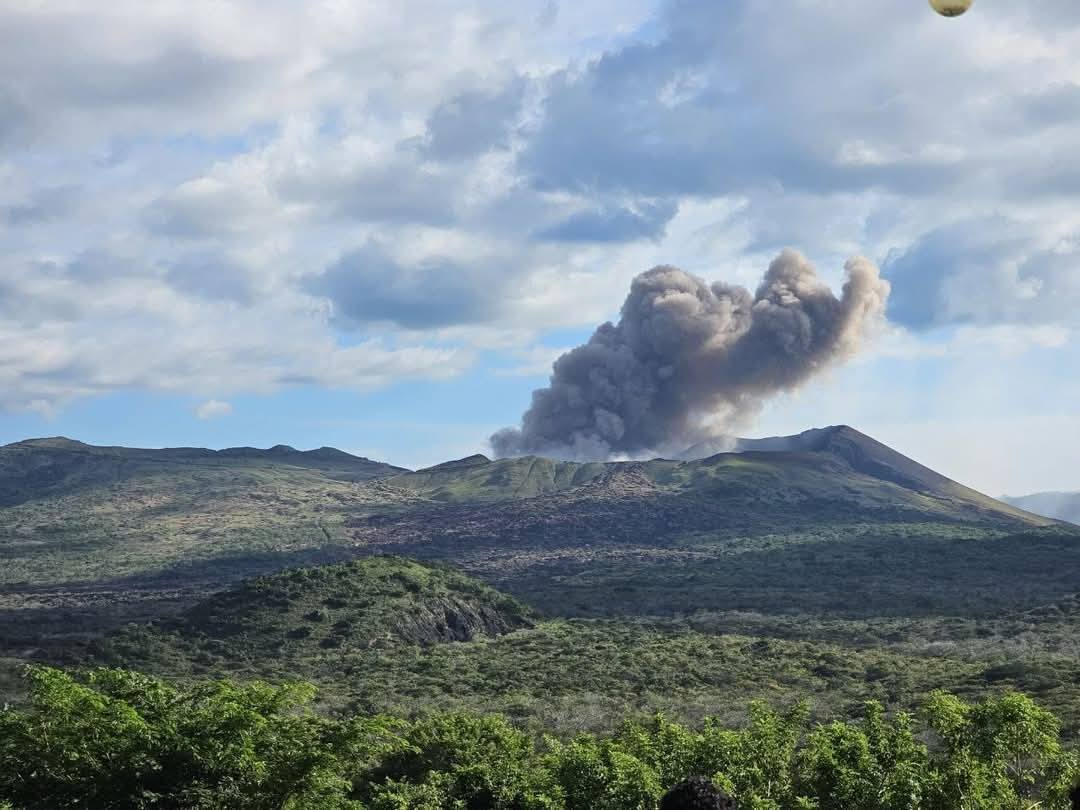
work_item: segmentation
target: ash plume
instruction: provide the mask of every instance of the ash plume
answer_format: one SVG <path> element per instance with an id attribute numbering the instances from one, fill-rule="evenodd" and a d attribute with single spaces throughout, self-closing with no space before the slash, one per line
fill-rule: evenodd
<path id="1" fill-rule="evenodd" d="M 679 452 L 690 444 L 720 437 L 758 411 L 767 397 L 794 389 L 823 369 L 858 352 L 870 324 L 883 316 L 890 287 L 870 260 L 859 256 L 848 261 L 841 297 L 837 298 L 803 255 L 788 248 L 771 263 L 755 294 L 740 286 L 708 282 L 672 266 L 658 266 L 634 278 L 617 324 L 605 323 L 586 342 L 557 359 L 548 387 L 536 390 L 519 428 L 505 428 L 489 439 L 496 456 L 536 454 L 568 459 L 597 460 Z"/>

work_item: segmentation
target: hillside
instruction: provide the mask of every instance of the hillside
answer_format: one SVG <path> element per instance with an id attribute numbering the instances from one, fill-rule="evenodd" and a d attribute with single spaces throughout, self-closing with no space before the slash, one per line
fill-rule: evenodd
<path id="1" fill-rule="evenodd" d="M 403 472 L 402 468 L 350 455 L 331 448 L 301 452 L 281 445 L 267 450 L 236 448 L 217 451 L 192 448 L 153 450 L 91 446 L 65 439 L 40 439 L 0 447 L 0 550 L 8 562 L 0 572 L 0 584 L 99 580 L 163 567 L 175 562 L 227 555 L 235 551 L 262 552 L 294 546 L 317 547 L 329 543 L 347 505 L 372 497 L 360 493 L 359 483 Z"/>
<path id="2" fill-rule="evenodd" d="M 246 447 L 224 449 L 219 451 L 195 448 L 141 449 L 118 447 L 98 447 L 61 437 L 22 441 L 0 447 L 0 507 L 16 505 L 32 499 L 69 494 L 77 490 L 93 489 L 125 481 L 175 475 L 179 469 L 219 472 L 221 477 L 259 467 L 292 467 L 311 470 L 332 479 L 344 481 L 361 481 L 402 472 L 401 468 L 350 455 L 330 447 L 302 452 L 282 444 L 266 450 Z"/>
<path id="3" fill-rule="evenodd" d="M 910 610 L 910 598 L 919 593 L 928 611 L 962 599 L 972 605 L 986 601 L 976 582 L 1004 579 L 993 599 L 1024 598 L 1020 583 L 1049 599 L 1066 593 L 1065 575 L 1048 561 L 1075 550 L 1051 521 L 1001 503 L 939 475 L 848 427 L 815 431 L 800 448 L 726 453 L 695 461 L 662 460 L 586 465 L 529 457 L 491 461 L 482 457 L 380 480 L 366 487 L 412 497 L 411 509 L 359 509 L 348 519 L 349 542 L 362 548 L 452 561 L 543 608 L 569 615 L 607 615 L 642 612 L 668 614 L 693 609 L 768 609 L 778 601 L 770 582 L 787 584 L 798 571 L 820 587 L 790 593 L 791 604 L 834 610 Z M 974 590 L 943 588 L 939 576 L 947 573 Z M 891 576 L 882 581 L 882 565 L 890 565 Z M 978 547 L 958 540 L 987 539 Z"/>
<path id="4" fill-rule="evenodd" d="M 1046 492 L 1016 497 L 1003 496 L 1001 500 L 1019 508 L 1045 517 L 1070 523 L 1080 525 L 1080 493 L 1072 492 Z"/>
<path id="5" fill-rule="evenodd" d="M 173 580 L 228 580 L 295 564 L 345 559 L 363 549 L 423 544 L 476 543 L 590 545 L 623 539 L 657 545 L 695 533 L 756 533 L 838 523 L 937 522 L 1017 529 L 1053 523 L 960 487 L 847 427 L 817 431 L 818 445 L 795 452 L 743 452 L 687 462 L 664 461 L 584 465 L 529 457 L 492 461 L 479 456 L 412 473 L 329 449 L 301 452 L 281 447 L 265 450 L 134 450 L 92 447 L 67 440 L 37 440 L 0 447 L 0 549 L 7 563 L 0 572 L 0 585 L 90 584 L 125 577 L 127 591 L 158 572 Z"/>
<path id="6" fill-rule="evenodd" d="M 595 495 L 628 493 L 646 496 L 662 493 L 699 496 L 731 506 L 740 502 L 758 517 L 767 510 L 789 511 L 790 507 L 827 506 L 839 511 L 872 510 L 983 524 L 1039 526 L 1054 522 L 1003 503 L 946 478 L 848 426 L 838 426 L 804 432 L 798 436 L 756 440 L 736 440 L 737 450 L 688 461 L 655 460 L 634 462 L 592 463 L 563 462 L 532 456 L 493 460 L 480 455 L 385 479 L 382 483 L 427 499 L 448 503 L 483 503 L 527 499 L 573 491 Z M 711 526 L 717 519 L 715 512 L 707 519 Z"/>
<path id="7" fill-rule="evenodd" d="M 372 650 L 382 654 L 400 645 L 428 646 L 497 636 L 532 625 L 527 607 L 454 569 L 424 565 L 402 558 L 374 557 L 365 560 L 313 568 L 295 569 L 249 580 L 207 598 L 177 616 L 143 627 L 134 625 L 113 635 L 98 654 L 110 662 L 147 663 L 156 651 L 170 661 L 185 654 L 201 662 L 260 662 L 286 668 L 298 677 L 308 658 Z"/>
<path id="8" fill-rule="evenodd" d="M 594 686 L 616 691 L 631 687 L 608 675 L 626 664 L 601 639 L 606 632 L 663 658 L 668 630 L 645 630 L 634 623 L 692 622 L 698 634 L 678 643 L 711 648 L 714 628 L 745 639 L 714 651 L 741 660 L 758 640 L 807 646 L 787 650 L 812 674 L 823 644 L 896 646 L 889 668 L 933 638 L 953 649 L 941 668 L 972 672 L 965 658 L 973 648 L 982 662 L 1008 638 L 1004 617 L 1024 615 L 1073 597 L 1080 560 L 1080 532 L 999 502 L 946 479 L 850 428 L 836 427 L 704 459 L 581 464 L 528 457 L 494 460 L 476 456 L 413 472 L 327 450 L 133 450 L 88 447 L 64 440 L 38 440 L 0 448 L 0 486 L 8 497 L 0 514 L 0 682 L 24 660 L 78 662 L 103 636 L 130 622 L 195 621 L 195 604 L 227 618 L 238 609 L 223 595 L 240 580 L 300 566 L 332 564 L 385 553 L 449 563 L 535 608 L 552 621 L 527 631 L 538 646 L 518 650 L 518 634 L 429 653 L 403 652 L 350 664 L 369 679 L 370 690 L 395 678 L 441 690 L 439 678 L 419 670 L 425 660 L 486 672 L 483 656 L 458 661 L 473 644 L 506 651 L 500 677 L 510 679 L 515 665 L 550 671 L 549 684 L 591 667 L 565 650 L 602 646 Z M 178 667 L 229 668 L 299 667 L 290 649 L 317 671 L 342 672 L 342 654 L 375 636 L 361 634 L 333 649 L 333 624 L 302 620 L 322 608 L 301 599 L 303 610 L 282 604 L 275 628 L 312 628 L 268 657 L 280 634 L 256 632 L 257 646 L 235 660 L 197 644 L 213 666 L 193 655 L 161 652 Z M 1048 684 L 1062 682 L 1056 659 L 1067 647 L 1074 619 L 1022 621 Z M 726 669 L 719 665 L 702 683 L 713 700 L 721 700 Z M 195 637 L 163 624 L 158 628 L 188 652 Z M 666 666 L 652 683 L 661 695 L 681 676 Z M 761 673 L 748 661 L 745 692 L 749 697 Z M 581 619 L 614 622 L 601 630 Z"/>
<path id="9" fill-rule="evenodd" d="M 450 503 L 490 502 L 542 496 L 581 486 L 604 474 L 607 465 L 600 463 L 584 463 L 564 462 L 532 456 L 528 457 L 492 460 L 482 455 L 476 455 L 448 462 L 414 472 L 400 474 L 386 481 L 388 485 L 434 501 Z"/>
<path id="10" fill-rule="evenodd" d="M 1027 690 L 1061 714 L 1071 730 L 1080 726 L 1080 693 L 1060 687 L 1080 677 L 1070 637 L 1080 606 L 1078 598 L 995 620 L 816 620 L 803 616 L 767 623 L 746 614 L 699 615 L 691 622 L 538 619 L 519 602 L 449 568 L 425 566 L 402 558 L 377 557 L 358 562 L 292 570 L 250 580 L 206 599 L 174 618 L 126 627 L 94 647 L 92 661 L 182 679 L 227 676 L 279 680 L 309 679 L 320 685 L 326 708 L 415 715 L 434 710 L 499 711 L 542 722 L 560 733 L 609 728 L 616 716 L 658 710 L 689 720 L 706 711 L 736 719 L 752 698 L 784 702 L 810 698 L 817 718 L 854 715 L 867 698 L 906 708 L 922 703 L 933 689 L 945 688 L 970 697 L 982 697 L 1006 685 Z M 1025 638 L 1024 648 L 1009 646 L 1009 638 Z M 1043 641 L 1037 655 L 1032 640 L 1036 633 Z"/>

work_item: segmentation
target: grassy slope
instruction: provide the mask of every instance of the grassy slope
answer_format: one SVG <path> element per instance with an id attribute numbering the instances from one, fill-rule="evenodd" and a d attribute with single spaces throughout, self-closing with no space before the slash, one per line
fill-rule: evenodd
<path id="1" fill-rule="evenodd" d="M 345 481 L 361 481 L 403 472 L 402 468 L 347 454 L 332 448 L 304 451 L 281 445 L 266 450 L 244 447 L 216 451 L 198 448 L 143 449 L 93 446 L 61 437 L 29 440 L 0 447 L 0 506 L 10 506 L 30 500 L 94 489 L 120 481 L 173 473 L 181 466 L 218 469 L 227 474 L 227 470 L 241 470 L 255 466 L 286 466 L 313 470 L 328 477 Z"/>
<path id="2" fill-rule="evenodd" d="M 341 539 L 344 516 L 375 498 L 360 483 L 402 471 L 398 468 L 328 449 L 300 453 L 284 447 L 265 451 L 242 448 L 217 452 L 196 449 L 142 450 L 92 447 L 60 439 L 25 442 L 0 448 L 0 585 L 18 583 L 94 582 L 163 568 L 173 563 L 216 558 L 239 552 L 271 552 L 323 546 Z"/>
<path id="3" fill-rule="evenodd" d="M 753 452 L 717 455 L 703 460 L 684 462 L 661 460 L 615 464 L 578 463 L 531 457 L 491 461 L 479 456 L 385 479 L 384 484 L 440 503 L 479 504 L 546 496 L 604 482 L 622 473 L 635 475 L 664 493 L 719 499 L 758 511 L 812 502 L 836 502 L 859 509 L 906 509 L 926 517 L 973 522 L 1011 522 L 1030 526 L 1053 523 L 953 482 L 848 427 L 828 429 L 827 440 L 814 450 L 799 452 Z"/>
<path id="4" fill-rule="evenodd" d="M 202 559 L 234 576 L 265 570 L 322 557 L 304 552 L 341 546 L 379 547 L 417 539 L 471 538 L 481 542 L 506 537 L 549 545 L 575 534 L 574 541 L 593 543 L 629 535 L 650 545 L 692 533 L 758 533 L 821 525 L 897 519 L 1015 526 L 1048 522 L 957 488 L 952 482 L 917 490 L 861 471 L 836 452 L 724 455 L 698 462 L 658 461 L 617 465 L 577 464 L 530 458 L 490 462 L 480 457 L 413 473 L 326 449 L 303 454 L 283 447 L 268 451 L 138 450 L 95 448 L 64 440 L 38 440 L 0 449 L 0 585 L 77 583 L 143 576 L 179 566 L 173 577 L 183 577 Z"/>
<path id="5" fill-rule="evenodd" d="M 535 457 L 504 459 L 493 461 L 483 456 L 474 456 L 410 473 L 401 474 L 386 481 L 388 485 L 440 502 L 455 503 L 482 503 L 540 496 L 583 485 L 602 475 L 606 465 L 597 463 L 582 464 Z"/>

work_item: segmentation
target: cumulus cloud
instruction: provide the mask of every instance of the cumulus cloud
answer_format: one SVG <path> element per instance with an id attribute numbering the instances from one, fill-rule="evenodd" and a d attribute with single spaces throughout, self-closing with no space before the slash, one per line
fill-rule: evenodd
<path id="1" fill-rule="evenodd" d="M 0 206 L 0 220 L 12 227 L 23 227 L 56 220 L 71 213 L 80 200 L 80 189 L 70 185 L 59 185 L 33 189 L 27 198 L 6 206 Z"/>
<path id="2" fill-rule="evenodd" d="M 522 104 L 527 82 L 522 77 L 514 76 L 504 87 L 492 92 L 477 90 L 459 94 L 437 106 L 428 117 L 423 145 L 426 154 L 437 159 L 456 159 L 473 157 L 494 148 L 505 148 Z"/>
<path id="3" fill-rule="evenodd" d="M 539 234 L 539 238 L 555 241 L 580 242 L 611 242 L 618 243 L 642 239 L 655 239 L 663 236 L 667 225 L 677 212 L 677 204 L 672 201 L 647 201 L 634 205 L 608 206 L 577 212 L 563 220 L 542 230 Z"/>
<path id="4" fill-rule="evenodd" d="M 164 272 L 164 280 L 176 290 L 211 301 L 230 301 L 243 305 L 251 305 L 255 300 L 257 281 L 252 270 L 222 255 L 214 253 L 202 254 L 182 255 L 167 265 Z"/>
<path id="5" fill-rule="evenodd" d="M 304 7 L 244 0 L 226 7 L 214 2 L 145 4 L 127 1 L 103 6 L 17 4 L 0 10 L 0 247 L 0 408 L 56 408 L 81 397 L 130 388 L 191 393 L 265 392 L 296 384 L 368 390 L 411 378 L 446 379 L 470 366 L 476 353 L 461 341 L 396 333 L 403 326 L 426 328 L 446 321 L 428 291 L 467 296 L 467 285 L 452 272 L 433 284 L 441 251 L 402 261 L 413 277 L 396 278 L 397 266 L 363 263 L 349 286 L 339 257 L 363 251 L 366 224 L 450 226 L 459 195 L 487 184 L 469 176 L 484 153 L 504 149 L 525 82 L 506 62 L 525 36 L 513 22 L 534 12 L 507 12 L 499 3 L 416 0 L 392 9 L 351 2 Z M 385 282 L 384 310 L 365 307 L 349 291 L 373 280 Z M 331 307 L 311 298 L 305 278 L 321 266 L 323 273 Z M 337 333 L 374 320 L 381 324 L 342 341 Z M 487 135 L 466 143 L 470 125 Z"/>
<path id="6" fill-rule="evenodd" d="M 956 324 L 975 325 L 1077 323 L 1080 310 L 1080 243 L 1076 238 L 1063 240 L 1040 232 L 1038 227 L 999 216 L 963 221 L 930 231 L 906 249 L 895 251 L 884 264 L 884 271 L 896 290 L 890 305 L 890 316 L 898 322 L 917 329 Z"/>
<path id="7" fill-rule="evenodd" d="M 129 386 L 217 395 L 303 384 L 366 387 L 460 371 L 485 345 L 519 350 L 546 329 L 599 323 L 637 269 L 668 262 L 696 272 L 723 262 L 743 284 L 783 244 L 800 244 L 825 268 L 858 251 L 881 259 L 894 288 L 890 313 L 909 329 L 961 323 L 974 330 L 1076 320 L 1074 257 L 1080 217 L 1072 203 L 1080 178 L 1075 142 L 1080 135 L 1080 18 L 1071 0 L 1048 0 L 1037 14 L 1022 4 L 989 6 L 948 25 L 906 0 L 817 3 L 602 0 L 582 5 L 484 0 L 405 0 L 401 3 L 117 2 L 7 3 L 0 15 L 0 334 L 5 342 L 0 391 L 3 406 L 59 402 Z"/>
<path id="8" fill-rule="evenodd" d="M 902 0 L 870 4 L 849 3 L 790 5 L 684 0 L 666 5 L 657 22 L 658 35 L 605 53 L 582 70 L 566 69 L 549 83 L 541 121 L 523 153 L 523 166 L 538 187 L 571 190 L 593 188 L 659 196 L 675 194 L 710 195 L 737 193 L 771 183 L 788 190 L 826 194 L 878 188 L 904 194 L 929 194 L 1043 163 L 1046 143 L 1029 137 L 1033 128 L 1065 127 L 1074 132 L 1078 121 L 1058 106 L 1054 118 L 1037 108 L 1013 110 L 1027 127 L 980 140 L 972 132 L 989 129 L 1015 94 L 1052 90 L 1058 73 L 1047 74 L 1045 61 L 1027 55 L 1065 32 L 1051 32 L 1017 9 L 999 9 L 965 22 L 962 38 Z M 1012 60 L 991 56 L 988 50 L 1001 44 L 999 26 L 1013 26 Z M 1009 165 L 990 166 L 1003 147 L 1011 153 Z M 886 39 L 866 34 L 871 31 L 889 31 Z"/>
<path id="9" fill-rule="evenodd" d="M 211 399 L 202 403 L 196 407 L 195 412 L 196 416 L 201 420 L 210 420 L 231 415 L 233 412 L 233 406 L 228 402 L 215 399 Z"/>
<path id="10" fill-rule="evenodd" d="M 311 5 L 246 1 L 224 4 L 208 0 L 162 0 L 152 6 L 133 0 L 91 5 L 69 0 L 47 4 L 6 3 L 0 28 L 0 109 L 7 138 L 69 144 L 88 137 L 167 135 L 182 133 L 236 133 L 258 123 L 275 122 L 292 115 L 338 106 L 350 98 L 368 96 L 377 106 L 435 100 L 464 75 L 491 76 L 492 64 L 521 44 L 512 15 L 499 13 L 499 5 L 481 0 L 453 4 L 444 0 L 412 0 L 394 7 L 350 2 Z M 438 40 L 438 54 L 429 45 Z M 432 70 L 434 59 L 443 70 Z"/>
<path id="11" fill-rule="evenodd" d="M 411 329 L 434 328 L 462 324 L 477 324 L 496 317 L 501 306 L 500 284 L 497 276 L 485 279 L 475 266 L 462 265 L 447 259 L 433 258 L 411 265 L 402 264 L 390 256 L 383 246 L 371 242 L 344 255 L 321 273 L 306 280 L 307 291 L 330 300 L 336 317 L 354 325 L 373 322 L 387 322 Z"/>
<path id="12" fill-rule="evenodd" d="M 265 229 L 268 219 L 275 220 L 281 218 L 275 202 L 265 189 L 244 183 L 238 178 L 222 179 L 211 175 L 187 181 L 162 195 L 145 209 L 144 219 L 149 229 L 163 236 L 196 239 L 248 234 Z"/>
<path id="13" fill-rule="evenodd" d="M 266 393 L 301 384 L 371 391 L 404 379 L 447 379 L 471 366 L 474 354 L 467 349 L 385 340 L 376 336 L 340 343 L 327 327 L 324 319 L 287 295 L 263 299 L 258 307 L 238 307 L 229 300 L 194 299 L 170 285 L 167 276 L 153 275 L 100 277 L 74 275 L 54 266 L 46 272 L 17 272 L 24 268 L 0 266 L 0 409 L 22 409 L 43 404 L 60 408 L 76 398 L 133 389 L 186 394 Z"/>
<path id="14" fill-rule="evenodd" d="M 771 263 L 756 293 L 720 282 L 711 284 L 670 265 L 657 267 L 635 278 L 616 324 L 604 323 L 587 342 L 556 360 L 549 386 L 536 391 L 520 426 L 495 433 L 490 442 L 498 455 L 539 454 L 602 460 L 614 455 L 677 452 L 705 439 L 723 435 L 730 427 L 756 412 L 767 397 L 798 387 L 823 369 L 858 352 L 868 325 L 882 316 L 890 286 L 880 278 L 877 267 L 862 257 L 848 261 L 842 298 L 836 298 L 803 256 L 787 249 Z"/>

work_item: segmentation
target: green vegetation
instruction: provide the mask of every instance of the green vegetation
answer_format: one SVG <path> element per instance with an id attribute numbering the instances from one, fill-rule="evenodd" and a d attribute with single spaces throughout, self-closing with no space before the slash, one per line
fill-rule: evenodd
<path id="1" fill-rule="evenodd" d="M 858 721 L 811 725 L 804 703 L 780 712 L 756 702 L 745 726 L 735 729 L 709 717 L 693 728 L 660 717 L 626 722 L 610 736 L 578 735 L 569 738 L 528 734 L 500 715 L 438 714 L 411 721 L 379 715 L 327 719 L 307 709 L 315 691 L 307 685 L 239 684 L 219 679 L 182 690 L 129 671 L 98 669 L 78 679 L 51 668 L 30 669 L 31 701 L 26 708 L 0 712 L 0 798 L 17 810 L 76 807 L 149 808 L 359 809 L 524 808 L 531 810 L 653 810 L 664 791 L 691 775 L 706 775 L 725 789 L 744 807 L 769 810 L 1068 810 L 1068 794 L 1080 773 L 1076 757 L 1062 748 L 1055 717 L 1022 694 L 1010 693 L 972 705 L 942 691 L 928 697 L 917 716 L 901 713 L 888 717 L 878 703 L 867 702 Z"/>
<path id="2" fill-rule="evenodd" d="M 705 611 L 754 611 L 780 618 L 794 614 L 817 618 L 945 617 L 990 618 L 1037 608 L 1077 592 L 1076 572 L 1080 566 L 1080 534 L 1052 527 L 1013 534 L 996 529 L 950 524 L 869 522 L 825 523 L 764 533 L 691 533 L 654 544 L 638 541 L 574 546 L 571 541 L 548 548 L 496 549 L 468 545 L 460 550 L 458 564 L 549 614 L 591 617 L 646 616 L 684 616 Z"/>
<path id="3" fill-rule="evenodd" d="M 491 502 L 540 496 L 580 486 L 595 480 L 604 474 L 607 465 L 600 463 L 583 463 L 563 462 L 537 457 L 506 459 L 492 461 L 483 456 L 479 455 L 396 476 L 386 482 L 390 486 L 419 494 L 434 501 L 466 503 Z"/>
<path id="4" fill-rule="evenodd" d="M 171 564 L 223 558 L 238 552 L 256 555 L 323 546 L 344 538 L 341 529 L 347 509 L 373 500 L 361 494 L 361 482 L 402 471 L 398 468 L 327 449 L 304 453 L 281 447 L 264 451 L 242 448 L 217 452 L 197 449 L 143 450 L 92 447 L 67 440 L 41 440 L 0 447 L 0 585 L 21 586 L 60 583 L 94 583 L 156 571 Z"/>
<path id="5" fill-rule="evenodd" d="M 148 586 L 165 573 L 189 587 L 236 578 L 347 553 L 347 546 L 385 550 L 402 545 L 428 545 L 433 555 L 454 556 L 439 547 L 445 542 L 600 545 L 629 538 L 642 545 L 662 547 L 689 535 L 754 536 L 858 523 L 911 522 L 1017 529 L 1049 523 L 950 482 L 850 430 L 865 446 L 850 447 L 851 437 L 840 430 L 835 443 L 819 452 L 724 455 L 693 462 L 656 461 L 609 465 L 583 465 L 532 458 L 487 461 L 483 456 L 413 473 L 327 449 L 302 453 L 289 448 L 224 450 L 98 448 L 60 439 L 25 442 L 0 448 L 0 585 L 10 589 L 123 582 L 126 588 Z"/>
<path id="6" fill-rule="evenodd" d="M 176 618 L 162 620 L 148 627 L 134 626 L 113 637 L 105 646 L 113 656 L 136 656 L 171 645 L 190 652 L 194 661 L 214 661 L 226 655 L 232 666 L 241 661 L 262 662 L 274 668 L 300 666 L 313 657 L 338 655 L 337 651 L 366 650 L 380 655 L 404 645 L 427 645 L 499 635 L 531 625 L 528 608 L 477 580 L 446 567 L 425 565 L 401 558 L 377 557 L 350 563 L 289 571 L 249 580 L 205 600 Z"/>
<path id="7" fill-rule="evenodd" d="M 1070 733 L 1080 725 L 1080 665 L 1076 660 L 1074 627 L 1080 604 L 1076 598 L 1008 625 L 986 620 L 900 619 L 811 621 L 802 615 L 784 618 L 747 614 L 697 614 L 690 620 L 532 620 L 523 605 L 458 572 L 398 558 L 377 557 L 354 563 L 295 570 L 252 580 L 214 596 L 177 617 L 125 628 L 97 647 L 98 661 L 170 677 L 199 678 L 224 676 L 281 680 L 301 678 L 319 683 L 326 706 L 410 715 L 419 711 L 495 711 L 562 731 L 608 730 L 620 715 L 661 711 L 690 722 L 711 714 L 734 720 L 752 698 L 790 701 L 812 696 L 819 717 L 851 717 L 870 698 L 892 707 L 913 707 L 938 688 L 974 698 L 1012 688 L 1030 692 L 1065 718 Z M 1010 647 L 1004 639 L 1027 627 L 1037 628 L 1044 646 L 1036 651 Z"/>
<path id="8" fill-rule="evenodd" d="M 4 729 L 26 742 L 56 715 L 53 753 L 29 746 L 46 763 L 67 744 L 77 759 L 102 739 L 131 754 L 133 772 L 97 751 L 103 791 L 139 790 L 142 798 L 95 805 L 123 807 L 481 807 L 652 807 L 685 755 L 754 808 L 1020 807 L 1039 796 L 1055 808 L 1066 760 L 1047 740 L 1075 746 L 1080 728 L 1080 534 L 973 493 L 849 429 L 836 429 L 809 451 L 604 465 L 475 457 L 412 473 L 329 450 L 131 451 L 48 439 L 0 448 L 0 702 L 13 701 Z M 1008 765 L 987 743 L 992 714 L 1010 707 L 1031 718 L 1045 746 Z M 81 682 L 38 667 L 29 704 L 20 671 L 27 661 L 75 669 L 102 664 L 164 678 L 169 685 L 106 669 Z M 208 721 L 219 700 L 230 704 L 247 746 L 239 764 Z M 58 764 L 42 776 L 84 790 L 90 773 Z M 67 713 L 106 712 L 63 736 Z M 745 708 L 760 699 L 773 706 L 813 705 L 792 715 Z M 172 711 L 170 700 L 206 721 L 206 736 Z M 274 745 L 319 751 L 290 765 Z M 681 747 L 647 755 L 639 737 Z M 10 793 L 16 808 L 37 807 L 28 793 Z M 1026 693 L 1061 720 L 1052 721 L 1015 692 Z M 314 682 L 319 692 L 283 685 L 298 679 Z M 768 745 L 752 735 L 772 727 Z"/>

